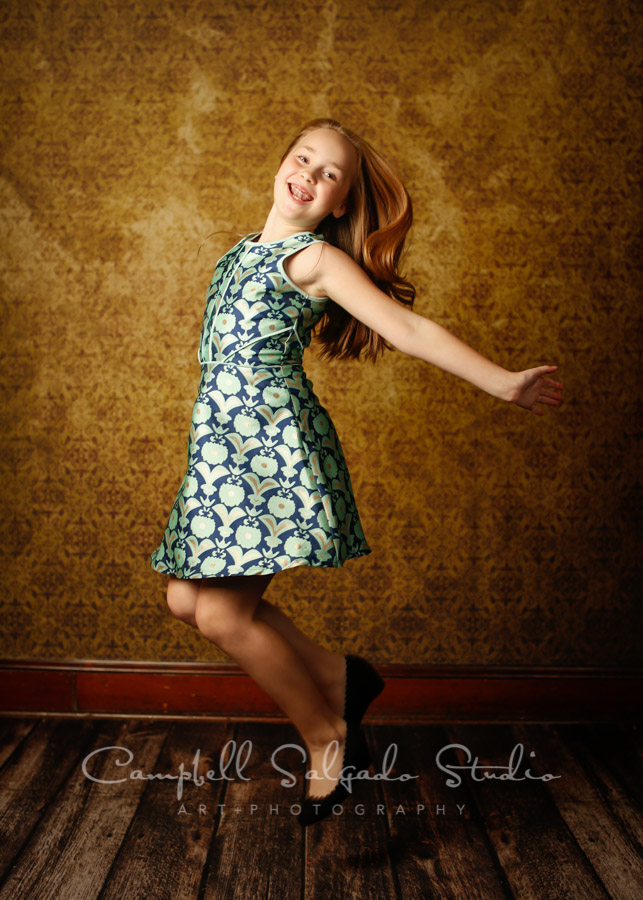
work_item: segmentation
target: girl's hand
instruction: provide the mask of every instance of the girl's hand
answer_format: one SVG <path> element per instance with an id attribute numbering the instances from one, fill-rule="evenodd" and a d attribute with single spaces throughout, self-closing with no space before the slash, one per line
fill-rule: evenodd
<path id="1" fill-rule="evenodd" d="M 554 406 L 558 406 L 562 401 L 561 394 L 563 387 L 560 383 L 548 378 L 547 374 L 556 370 L 558 366 L 541 366 L 514 373 L 515 385 L 509 397 L 510 401 L 538 415 L 543 415 L 545 411 L 535 405 L 538 403 Z"/>
<path id="2" fill-rule="evenodd" d="M 312 245 L 294 254 L 292 267 L 287 267 L 287 274 L 305 292 L 321 298 L 330 297 L 350 314 L 402 352 L 425 361 L 469 382 L 497 398 L 515 403 L 538 415 L 545 414 L 536 404 L 559 405 L 562 385 L 546 376 L 558 366 L 542 366 L 520 372 L 512 372 L 490 361 L 433 320 L 415 313 L 380 290 L 353 259 L 337 247 L 325 242 L 321 248 Z"/>

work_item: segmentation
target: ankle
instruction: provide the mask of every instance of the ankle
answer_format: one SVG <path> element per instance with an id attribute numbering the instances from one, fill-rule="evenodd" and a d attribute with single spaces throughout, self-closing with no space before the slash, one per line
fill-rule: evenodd
<path id="1" fill-rule="evenodd" d="M 335 723 L 327 727 L 316 732 L 307 739 L 306 742 L 311 751 L 316 751 L 323 750 L 334 741 L 340 743 L 345 742 L 347 725 L 343 718 L 337 717 Z"/>

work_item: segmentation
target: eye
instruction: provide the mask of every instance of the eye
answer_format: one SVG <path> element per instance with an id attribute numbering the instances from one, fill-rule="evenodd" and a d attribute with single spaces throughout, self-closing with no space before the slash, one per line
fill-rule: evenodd
<path id="1" fill-rule="evenodd" d="M 336 177 L 334 173 L 330 172 L 325 172 L 324 175 L 330 179 L 335 180 L 336 180 Z"/>
<path id="2" fill-rule="evenodd" d="M 303 162 L 306 163 L 308 162 L 308 158 L 304 155 L 298 155 L 298 159 Z"/>

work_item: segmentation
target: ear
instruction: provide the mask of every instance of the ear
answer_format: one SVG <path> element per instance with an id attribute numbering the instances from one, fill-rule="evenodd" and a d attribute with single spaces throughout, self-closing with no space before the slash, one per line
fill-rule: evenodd
<path id="1" fill-rule="evenodd" d="M 347 212 L 348 206 L 346 202 L 343 203 L 334 210 L 333 210 L 332 214 L 335 218 L 339 218 Z"/>

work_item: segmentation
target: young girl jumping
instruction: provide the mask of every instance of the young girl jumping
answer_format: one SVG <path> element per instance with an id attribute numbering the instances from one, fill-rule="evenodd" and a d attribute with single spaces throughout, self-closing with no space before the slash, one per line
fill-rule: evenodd
<path id="1" fill-rule="evenodd" d="M 370 753 L 360 724 L 366 710 L 385 684 L 370 664 L 360 656 L 335 654 L 304 635 L 283 612 L 262 597 L 274 573 L 301 565 L 335 567 L 370 552 L 361 524 L 340 442 L 303 369 L 302 356 L 315 328 L 326 356 L 376 358 L 387 344 L 456 375 L 498 398 L 542 415 L 542 406 L 558 406 L 563 386 L 547 376 L 557 368 L 548 364 L 513 373 L 486 359 L 438 324 L 411 311 L 415 288 L 397 272 L 412 216 L 408 192 L 383 158 L 364 140 L 332 119 L 316 119 L 305 126 L 286 150 L 274 180 L 274 200 L 262 232 L 245 236 L 218 261 L 207 296 L 199 349 L 202 376 L 190 428 L 187 471 L 177 495 L 162 542 L 151 558 L 153 569 L 170 575 L 166 599 L 173 615 L 194 626 L 237 662 L 290 718 L 306 745 L 308 763 L 307 790 L 298 819 L 303 826 L 322 819 L 348 794 L 351 776 L 371 765 Z"/>

